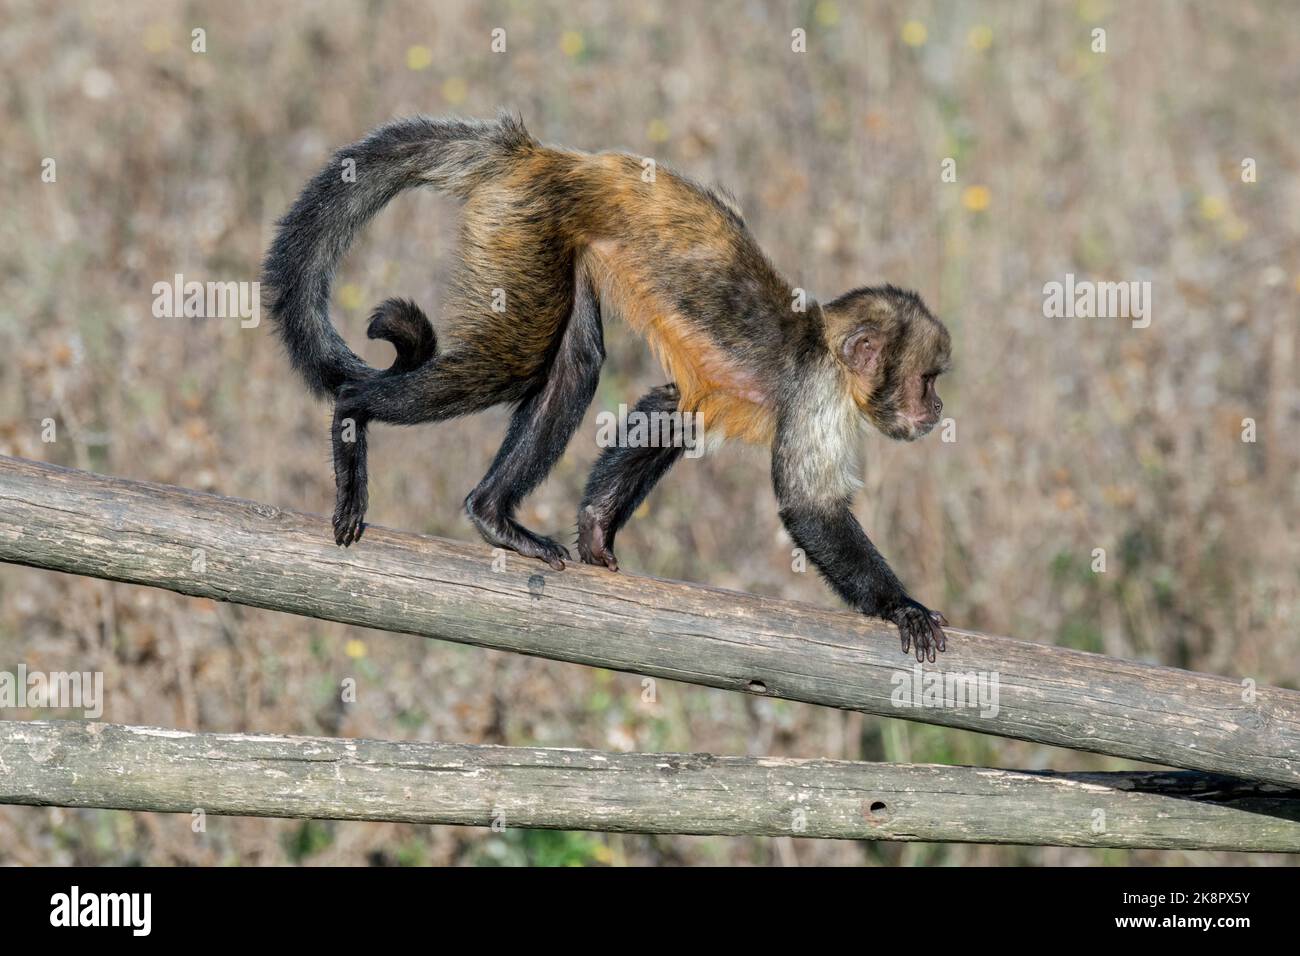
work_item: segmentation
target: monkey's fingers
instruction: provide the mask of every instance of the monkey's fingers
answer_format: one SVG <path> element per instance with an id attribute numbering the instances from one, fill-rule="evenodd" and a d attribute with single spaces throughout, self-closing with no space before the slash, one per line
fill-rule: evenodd
<path id="1" fill-rule="evenodd" d="M 949 623 L 945 616 L 940 612 L 936 611 L 929 611 L 930 615 L 933 621 L 939 625 L 948 627 Z"/>
<path id="2" fill-rule="evenodd" d="M 929 638 L 928 633 L 921 628 L 914 619 L 909 618 L 905 621 L 904 628 L 907 637 L 904 642 L 912 644 L 915 657 L 918 663 L 925 661 L 928 649 Z"/>
<path id="3" fill-rule="evenodd" d="M 900 604 L 889 616 L 899 628 L 903 652 L 907 654 L 913 648 L 917 662 L 935 661 L 935 622 L 933 618 L 935 614 L 912 598 L 904 596 Z M 939 640 L 939 649 L 943 650 L 942 639 L 940 635 Z"/>
<path id="4" fill-rule="evenodd" d="M 947 622 L 942 615 L 932 612 L 928 621 L 931 631 L 932 640 L 940 653 L 946 651 L 946 636 L 944 630 L 940 627 L 940 623 L 946 624 Z"/>
<path id="5" fill-rule="evenodd" d="M 924 651 L 921 631 L 917 628 L 911 615 L 904 615 L 897 620 L 903 653 L 907 655 L 913 652 L 918 662 L 923 660 Z"/>

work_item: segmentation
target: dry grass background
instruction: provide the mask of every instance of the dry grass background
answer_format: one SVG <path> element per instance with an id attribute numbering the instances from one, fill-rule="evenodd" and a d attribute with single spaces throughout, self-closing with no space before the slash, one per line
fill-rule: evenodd
<path id="1" fill-rule="evenodd" d="M 870 436 L 860 517 L 917 595 L 964 626 L 1295 687 L 1300 681 L 1300 506 L 1296 324 L 1300 293 L 1300 154 L 1289 118 L 1300 100 L 1300 21 L 1284 3 L 720 3 L 118 2 L 1 2 L 0 452 L 327 512 L 332 500 L 325 408 L 309 400 L 268 332 L 231 322 L 153 319 L 151 284 L 171 278 L 254 281 L 273 221 L 332 149 L 397 114 L 518 110 L 539 137 L 587 149 L 625 148 L 733 189 L 762 245 L 793 281 L 826 298 L 854 285 L 887 280 L 917 288 L 954 331 L 956 366 L 945 394 L 959 440 L 896 447 Z M 1125 762 L 717 691 L 661 683 L 657 704 L 642 704 L 638 678 L 367 631 L 8 566 L 0 570 L 0 666 L 104 671 L 107 720 L 200 729 L 946 762 L 1041 768 L 1122 768 Z M 1278 862 L 1214 854 L 520 833 L 395 825 L 211 819 L 201 835 L 181 816 L 7 808 L 0 812 L 0 862 L 23 863 L 1116 863 Z M 760 454 L 731 449 L 678 467 L 619 541 L 627 569 L 832 605 L 813 575 L 793 574 Z M 381 524 L 474 540 L 458 504 L 485 469 L 505 427 L 502 412 L 441 426 L 374 435 L 371 519 Z M 348 258 L 335 290 L 338 323 L 373 362 L 388 356 L 361 335 L 366 310 L 382 296 L 404 293 L 437 310 L 451 253 L 455 210 L 440 197 L 407 194 L 384 213 Z M 1155 321 L 1142 331 L 1122 320 L 1044 319 L 1041 287 L 1067 273 L 1100 280 L 1151 280 Z M 528 526 L 567 533 L 595 447 L 590 415 L 564 460 L 522 514 Z M 608 360 L 593 411 L 617 407 L 663 379 L 640 344 L 611 323 Z M 338 704 L 339 681 L 358 680 L 358 703 Z M 1108 574 L 1088 570 L 1093 547 L 1108 549 Z M 790 52 L 791 28 L 807 28 L 808 53 Z M 1108 53 L 1088 50 L 1092 27 L 1107 29 Z M 507 29 L 508 53 L 490 53 L 490 30 Z M 41 158 L 57 159 L 57 183 L 39 181 Z M 957 159 L 958 183 L 940 182 L 942 158 Z M 1258 420 L 1258 443 L 1239 440 L 1244 416 Z M 207 30 L 207 53 L 190 52 L 191 28 Z M 58 421 L 58 442 L 41 443 L 43 418 Z M 1258 182 L 1241 182 L 1242 158 L 1257 160 Z"/>

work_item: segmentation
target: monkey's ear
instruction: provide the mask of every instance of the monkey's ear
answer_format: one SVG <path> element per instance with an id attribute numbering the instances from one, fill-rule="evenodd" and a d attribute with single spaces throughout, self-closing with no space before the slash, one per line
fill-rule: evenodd
<path id="1" fill-rule="evenodd" d="M 841 345 L 840 358 L 851 370 L 858 374 L 866 373 L 872 365 L 878 351 L 874 334 L 865 326 L 860 326 L 851 333 Z"/>

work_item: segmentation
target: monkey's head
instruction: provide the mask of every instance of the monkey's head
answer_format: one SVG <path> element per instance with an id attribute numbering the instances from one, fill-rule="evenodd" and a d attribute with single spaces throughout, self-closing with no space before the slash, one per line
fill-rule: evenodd
<path id="1" fill-rule="evenodd" d="M 931 314 L 917 294 L 886 286 L 857 289 L 844 295 L 823 307 L 828 345 L 845 370 L 854 400 L 863 415 L 881 432 L 892 439 L 911 441 L 926 435 L 940 419 L 943 406 L 936 389 L 936 379 L 948 369 L 950 358 L 950 336 L 945 326 Z"/>

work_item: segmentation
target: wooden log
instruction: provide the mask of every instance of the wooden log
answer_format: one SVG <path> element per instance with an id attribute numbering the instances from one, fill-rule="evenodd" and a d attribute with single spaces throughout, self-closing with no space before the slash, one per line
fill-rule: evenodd
<path id="1" fill-rule="evenodd" d="M 489 547 L 370 527 L 361 542 L 345 550 L 334 545 L 326 519 L 251 502 L 0 457 L 0 560 L 143 585 L 262 608 L 704 685 L 937 724 L 1156 763 L 1300 787 L 1300 693 L 1219 677 L 951 628 L 946 655 L 921 669 L 901 653 L 894 626 L 858 615 L 745 594 L 577 566 L 559 572 L 511 554 L 496 571 Z M 972 705 L 960 692 L 982 687 L 990 698 Z M 949 694 L 913 694 L 937 679 Z"/>
<path id="2" fill-rule="evenodd" d="M 816 837 L 848 839 L 1300 852 L 1300 792 L 1194 772 L 1038 773 L 958 767 L 679 754 L 615 754 L 596 751 L 258 735 L 201 733 L 93 723 L 0 721 L 0 803 L 233 815 L 659 833 Z"/>

